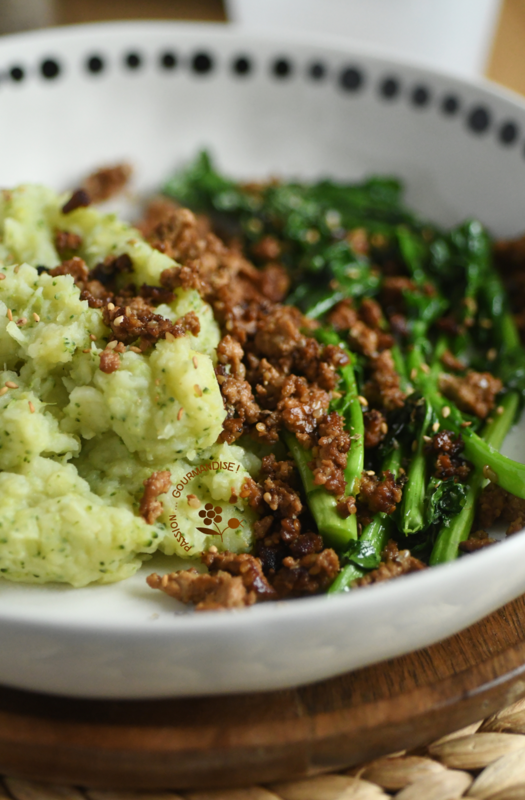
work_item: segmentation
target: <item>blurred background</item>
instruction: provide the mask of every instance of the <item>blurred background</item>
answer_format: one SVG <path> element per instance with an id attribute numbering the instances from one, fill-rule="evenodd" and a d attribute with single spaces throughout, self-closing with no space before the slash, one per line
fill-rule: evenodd
<path id="1" fill-rule="evenodd" d="M 50 26 L 99 21 L 133 19 L 172 19 L 223 22 L 232 21 L 251 27 L 272 27 L 280 29 L 310 30 L 342 33 L 353 41 L 379 47 L 386 52 L 405 54 L 418 61 L 451 70 L 468 77 L 482 74 L 525 95 L 525 0 L 0 0 L 0 34 Z"/>

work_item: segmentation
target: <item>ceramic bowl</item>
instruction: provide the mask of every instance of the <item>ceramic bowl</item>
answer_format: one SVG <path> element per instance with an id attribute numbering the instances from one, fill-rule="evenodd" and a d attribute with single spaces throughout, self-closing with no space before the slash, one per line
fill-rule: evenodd
<path id="1" fill-rule="evenodd" d="M 73 186 L 94 167 L 126 159 L 135 165 L 138 192 L 154 191 L 172 170 L 207 146 L 224 170 L 247 179 L 272 175 L 357 179 L 372 173 L 397 175 L 406 182 L 408 203 L 445 226 L 476 215 L 498 236 L 516 235 L 525 228 L 525 102 L 487 83 L 473 83 L 351 50 L 343 41 L 264 38 L 231 28 L 170 23 L 129 23 L 66 28 L 4 38 L 0 43 L 0 183 L 4 186 L 36 180 L 60 189 Z M 525 591 L 525 536 L 521 533 L 497 546 L 444 566 L 343 596 L 321 597 L 263 605 L 240 612 L 193 614 L 145 586 L 144 576 L 153 569 L 169 568 L 166 562 L 151 562 L 137 576 L 120 584 L 79 589 L 0 583 L 0 682 L 10 686 L 74 696 L 143 698 L 277 689 L 321 679 L 427 645 L 460 630 Z M 506 452 L 522 460 L 525 456 L 524 432 L 518 428 L 508 441 Z"/>

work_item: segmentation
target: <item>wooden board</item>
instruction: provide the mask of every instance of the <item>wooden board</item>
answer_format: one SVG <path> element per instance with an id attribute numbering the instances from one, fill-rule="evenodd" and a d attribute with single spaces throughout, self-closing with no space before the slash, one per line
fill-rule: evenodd
<path id="1" fill-rule="evenodd" d="M 244 785 L 274 781 L 348 767 L 377 756 L 402 749 L 415 748 L 492 713 L 525 695 L 525 595 L 458 635 L 426 649 L 320 683 L 293 690 L 260 694 L 139 702 L 69 700 L 0 688 L 0 774 L 100 788 L 181 788 Z"/>

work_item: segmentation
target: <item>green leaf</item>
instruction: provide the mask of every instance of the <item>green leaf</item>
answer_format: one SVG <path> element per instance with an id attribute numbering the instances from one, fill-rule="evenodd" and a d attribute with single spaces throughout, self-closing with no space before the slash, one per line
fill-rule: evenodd
<path id="1" fill-rule="evenodd" d="M 370 542 L 357 540 L 352 540 L 341 556 L 341 563 L 344 565 L 351 562 L 365 569 L 374 569 L 378 567 L 381 561 L 380 555 L 376 551 L 374 547 Z"/>
<path id="2" fill-rule="evenodd" d="M 455 482 L 454 478 L 450 478 L 444 481 L 433 477 L 429 483 L 426 500 L 426 518 L 425 522 L 427 527 L 438 524 L 442 526 L 448 527 L 455 516 L 457 516 L 465 505 L 468 489 L 467 485 Z"/>

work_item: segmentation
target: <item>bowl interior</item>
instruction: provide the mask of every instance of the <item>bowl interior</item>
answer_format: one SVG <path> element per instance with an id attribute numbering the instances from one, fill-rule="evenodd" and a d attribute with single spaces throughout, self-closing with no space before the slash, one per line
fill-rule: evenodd
<path id="1" fill-rule="evenodd" d="M 156 190 L 174 169 L 207 147 L 223 169 L 245 179 L 275 175 L 356 179 L 372 174 L 392 174 L 406 181 L 408 204 L 441 224 L 452 224 L 472 215 L 481 219 L 496 236 L 517 235 L 525 226 L 525 105 L 511 94 L 397 62 L 351 51 L 336 40 L 313 44 L 289 37 L 280 41 L 221 27 L 164 23 L 129 23 L 89 26 L 8 37 L 0 42 L 0 152 L 0 184 L 5 187 L 24 182 L 43 182 L 58 189 L 73 188 L 92 168 L 125 160 L 135 165 L 135 189 L 139 196 Z M 254 610 L 257 619 L 280 640 L 282 651 L 269 654 L 266 667 L 249 678 L 235 678 L 228 651 L 236 630 L 243 630 L 243 640 L 235 645 L 248 667 L 264 653 L 264 644 L 239 616 L 226 616 L 213 624 L 223 637 L 216 684 L 198 666 L 206 651 L 192 649 L 204 630 L 210 635 L 213 626 L 201 619 L 180 629 L 179 655 L 192 676 L 192 693 L 275 687 L 318 678 L 422 645 L 458 630 L 524 590 L 525 582 L 517 566 L 525 548 L 517 539 L 494 554 L 491 568 L 486 553 L 479 554 L 479 572 L 470 564 L 455 564 L 429 576 L 413 576 L 373 592 L 334 600 L 328 626 L 325 598 Z M 1 585 L 0 627 L 11 643 L 10 663 L 0 671 L 0 681 L 57 692 L 55 656 L 67 640 L 49 632 L 54 624 L 80 630 L 90 628 L 99 657 L 97 683 L 92 680 L 93 662 L 86 639 L 81 661 L 70 656 L 66 693 L 123 696 L 181 693 L 175 675 L 166 665 L 157 689 L 151 689 L 151 664 L 136 658 L 130 682 L 122 687 L 113 667 L 105 674 L 102 662 L 120 663 L 130 651 L 116 633 L 124 622 L 134 654 L 139 653 L 145 629 L 152 642 L 151 622 L 158 609 L 171 627 L 177 623 L 171 601 L 146 593 L 142 575 L 120 586 L 90 588 L 74 592 L 65 588 Z M 12 628 L 18 617 L 36 630 L 46 629 L 36 647 L 34 663 L 26 659 L 28 628 Z M 524 458 L 523 437 L 513 437 L 506 449 L 513 457 Z M 348 620 L 345 603 L 359 607 L 361 617 Z M 96 639 L 97 619 L 106 632 L 113 626 L 113 635 Z M 510 572 L 493 581 L 494 565 Z"/>
<path id="2" fill-rule="evenodd" d="M 56 187 L 71 187 L 91 167 L 125 158 L 135 164 L 138 190 L 154 191 L 173 168 L 193 156 L 199 148 L 209 147 L 222 168 L 240 176 L 296 175 L 308 178 L 327 174 L 345 179 L 376 173 L 395 173 L 407 182 L 409 203 L 439 222 L 453 223 L 469 214 L 480 218 L 498 235 L 517 233 L 523 224 L 525 158 L 523 153 L 524 107 L 512 97 L 425 70 L 348 51 L 344 45 L 310 45 L 292 39 L 270 40 L 214 25 L 203 26 L 172 23 L 123 23 L 89 26 L 8 37 L 0 43 L 2 129 L 0 139 L 3 154 L 0 181 L 5 186 L 25 181 L 41 181 Z"/>

